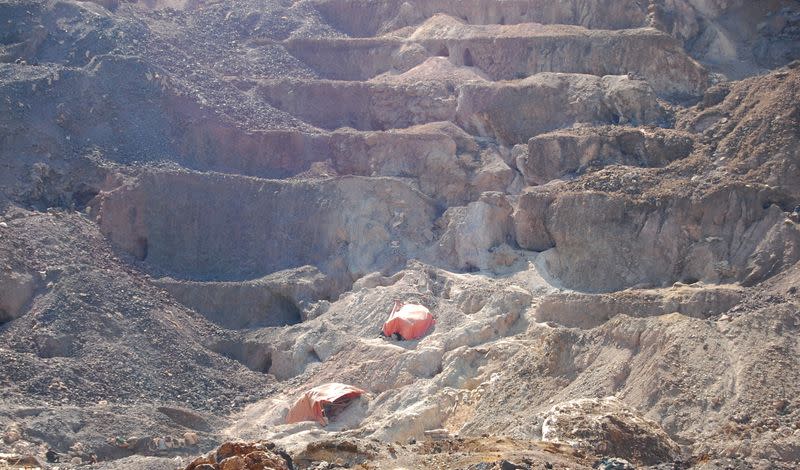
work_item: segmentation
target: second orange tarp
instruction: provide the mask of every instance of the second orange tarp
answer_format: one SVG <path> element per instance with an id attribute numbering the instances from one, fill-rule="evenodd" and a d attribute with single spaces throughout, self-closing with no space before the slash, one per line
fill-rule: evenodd
<path id="1" fill-rule="evenodd" d="M 396 301 L 395 305 L 389 318 L 385 323 L 383 327 L 383 334 L 389 338 L 396 333 L 406 340 L 413 340 L 422 337 L 431 327 L 434 323 L 434 318 L 428 309 L 422 305 L 414 304 L 406 304 Z"/>
<path id="2" fill-rule="evenodd" d="M 330 404 L 335 404 L 356 398 L 362 395 L 365 391 L 349 385 L 338 383 L 328 383 L 313 388 L 303 394 L 292 407 L 289 411 L 286 419 L 286 423 L 294 423 L 306 421 L 316 421 L 325 427 L 328 421 L 325 415 L 325 407 Z"/>

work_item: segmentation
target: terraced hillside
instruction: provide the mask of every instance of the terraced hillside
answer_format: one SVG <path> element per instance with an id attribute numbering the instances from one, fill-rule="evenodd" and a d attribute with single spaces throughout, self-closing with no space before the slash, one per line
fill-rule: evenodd
<path id="1" fill-rule="evenodd" d="M 112 468 L 461 468 L 587 468 L 616 458 L 652 468 L 794 468 L 800 464 L 800 27 L 800 4 L 793 0 L 242 0 L 161 0 L 123 1 L 7 0 L 0 3 L 0 460 L 0 465 Z M 312 422 L 285 424 L 287 411 L 301 393 L 325 382 L 344 382 L 368 392 L 324 427 Z M 396 299 L 427 305 L 437 323 L 421 340 L 397 341 L 377 336 Z M 225 441 L 268 442 L 224 447 L 191 464 Z"/>

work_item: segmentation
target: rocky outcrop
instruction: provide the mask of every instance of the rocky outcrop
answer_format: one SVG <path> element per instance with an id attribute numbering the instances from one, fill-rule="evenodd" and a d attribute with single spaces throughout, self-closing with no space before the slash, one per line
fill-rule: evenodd
<path id="1" fill-rule="evenodd" d="M 558 185 L 532 189 L 522 194 L 514 215 L 516 239 L 521 247 L 538 251 L 549 250 L 545 255 L 548 270 L 567 286 L 581 290 L 606 291 L 639 285 L 659 286 L 681 280 L 701 280 L 709 282 L 737 281 L 752 284 L 800 259 L 800 230 L 796 224 L 787 220 L 780 208 L 769 203 L 770 191 L 744 186 L 721 187 L 697 197 L 676 196 L 668 200 L 637 201 L 623 195 L 592 192 L 578 193 L 553 191 Z"/>
<path id="2" fill-rule="evenodd" d="M 379 35 L 408 26 L 414 26 L 440 12 L 463 20 L 470 24 L 517 24 L 522 23 L 573 24 L 595 29 L 617 29 L 641 26 L 646 20 L 646 10 L 641 3 L 631 0 L 616 1 L 612 0 L 593 1 L 571 0 L 554 4 L 546 0 L 507 0 L 500 2 L 481 0 L 384 0 L 378 1 L 314 0 L 316 8 L 340 30 L 354 37 Z"/>
<path id="3" fill-rule="evenodd" d="M 459 87 L 457 121 L 467 130 L 478 135 L 494 137 L 506 144 L 526 143 L 532 136 L 579 123 L 610 123 L 624 121 L 635 125 L 663 123 L 668 114 L 658 102 L 655 94 L 646 82 L 632 79 L 625 76 L 609 76 L 601 77 L 588 75 L 543 73 L 519 81 L 485 84 L 471 82 Z"/>
<path id="4" fill-rule="evenodd" d="M 355 177 L 302 182 L 266 180 L 184 172 L 157 172 L 142 176 L 138 181 L 101 193 L 97 203 L 97 218 L 103 232 L 123 250 L 153 266 L 181 277 L 198 280 L 239 280 L 257 277 L 279 270 L 307 265 L 318 266 L 323 273 L 336 274 L 332 284 L 340 288 L 366 273 L 396 267 L 405 263 L 404 253 L 413 253 L 433 240 L 431 230 L 435 212 L 433 205 L 425 196 L 396 180 L 386 178 L 366 179 Z M 244 221 L 232 226 L 233 215 Z M 198 198 L 194 193 L 202 188 L 203 198 Z M 193 229 L 174 230 L 179 226 Z"/>
<path id="5" fill-rule="evenodd" d="M 743 290 L 734 286 L 677 285 L 666 290 L 653 289 L 649 290 L 641 289 L 621 291 L 610 294 L 589 294 L 572 292 L 551 294 L 543 297 L 536 309 L 535 317 L 538 322 L 550 322 L 568 327 L 593 328 L 603 324 L 618 314 L 640 317 L 664 315 L 676 312 L 690 317 L 703 319 L 717 316 L 733 308 L 742 298 L 744 294 Z"/>
<path id="6" fill-rule="evenodd" d="M 580 27 L 560 25 L 556 26 L 526 25 L 505 26 L 501 25 L 477 26 L 467 25 L 451 17 L 442 15 L 433 17 L 408 38 L 422 44 L 431 52 L 446 50 L 456 65 L 476 66 L 494 80 L 506 80 L 520 78 L 541 72 L 565 72 L 598 75 L 620 75 L 630 73 L 644 77 L 660 96 L 675 98 L 699 97 L 708 86 L 707 73 L 703 67 L 690 58 L 673 38 L 654 29 L 607 31 L 588 30 Z"/>
<path id="7" fill-rule="evenodd" d="M 167 290 L 173 297 L 186 306 L 203 314 L 208 320 L 230 329 L 240 329 L 290 325 L 303 321 L 319 300 L 330 300 L 339 294 L 334 287 L 331 280 L 312 265 L 299 268 L 276 272 L 256 280 L 240 282 L 202 282 L 167 279 L 156 280 L 155 284 Z"/>
<path id="8" fill-rule="evenodd" d="M 458 269 L 471 270 L 480 270 L 495 269 L 513 264 L 517 257 L 509 247 L 509 243 L 513 243 L 511 239 L 512 207 L 502 193 L 487 192 L 482 194 L 479 200 L 464 207 L 451 208 L 444 214 L 441 222 L 445 227 L 439 243 L 443 259 L 450 259 Z"/>
<path id="9" fill-rule="evenodd" d="M 411 128 L 380 132 L 370 132 L 362 133 L 342 130 L 332 133 L 330 139 L 331 164 L 337 173 L 370 176 L 380 175 L 411 179 L 417 183 L 420 191 L 434 199 L 442 207 L 462 205 L 474 199 L 483 191 L 506 191 L 513 181 L 514 174 L 498 154 L 505 150 L 497 146 L 487 146 L 480 148 L 473 138 L 451 123 L 432 123 Z"/>
<path id="10" fill-rule="evenodd" d="M 677 444 L 654 422 L 644 417 L 613 396 L 601 399 L 579 399 L 555 405 L 545 416 L 542 426 L 542 440 L 552 442 L 567 443 L 598 455 L 611 455 L 647 465 L 673 461 L 678 458 L 680 450 Z"/>
<path id="11" fill-rule="evenodd" d="M 684 158 L 690 154 L 694 146 L 693 135 L 666 129 L 646 128 L 610 127 L 569 129 L 556 131 L 534 137 L 527 143 L 527 154 L 517 159 L 516 165 L 529 185 L 543 184 L 562 177 L 614 164 L 630 166 L 655 167 L 665 166 L 673 160 Z"/>

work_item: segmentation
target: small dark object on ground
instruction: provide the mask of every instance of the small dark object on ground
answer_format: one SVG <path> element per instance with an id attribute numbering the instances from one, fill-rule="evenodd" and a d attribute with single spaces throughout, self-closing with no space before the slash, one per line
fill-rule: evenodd
<path id="1" fill-rule="evenodd" d="M 636 468 L 626 460 L 618 458 L 612 458 L 604 457 L 593 464 L 592 468 L 600 470 L 633 470 Z"/>
<path id="2" fill-rule="evenodd" d="M 47 462 L 52 463 L 58 463 L 59 461 L 59 454 L 53 450 L 52 449 L 48 449 L 45 455 Z"/>

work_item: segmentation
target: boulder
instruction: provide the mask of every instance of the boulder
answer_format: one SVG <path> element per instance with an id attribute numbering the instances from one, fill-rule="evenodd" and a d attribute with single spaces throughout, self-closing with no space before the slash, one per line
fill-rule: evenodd
<path id="1" fill-rule="evenodd" d="M 13 320 L 23 313 L 23 309 L 29 303 L 33 296 L 38 283 L 36 279 L 32 274 L 5 269 L 7 270 L 0 269 L 0 324 Z"/>
<path id="2" fill-rule="evenodd" d="M 612 455 L 622 457 L 637 463 L 648 465 L 674 461 L 680 455 L 680 448 L 656 423 L 646 418 L 613 396 L 600 399 L 579 399 L 557 404 L 545 413 L 542 429 L 542 440 L 546 442 L 565 443 L 596 455 Z"/>
<path id="3" fill-rule="evenodd" d="M 482 194 L 480 199 L 464 207 L 449 209 L 444 216 L 446 227 L 440 243 L 444 253 L 444 257 L 450 259 L 452 263 L 460 269 L 488 269 L 493 266 L 493 257 L 490 250 L 509 241 L 512 226 L 511 222 L 512 208 L 507 199 L 501 192 L 487 192 Z"/>

